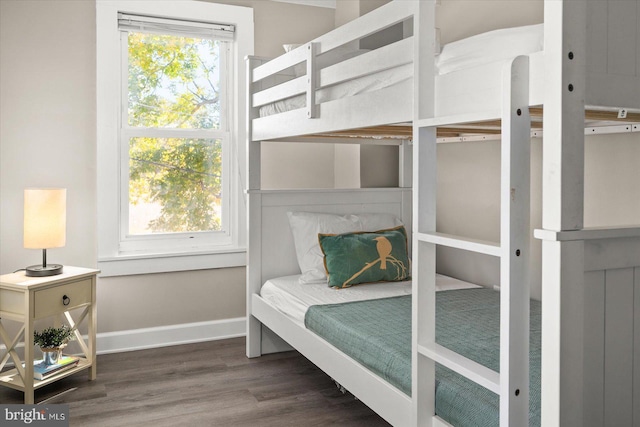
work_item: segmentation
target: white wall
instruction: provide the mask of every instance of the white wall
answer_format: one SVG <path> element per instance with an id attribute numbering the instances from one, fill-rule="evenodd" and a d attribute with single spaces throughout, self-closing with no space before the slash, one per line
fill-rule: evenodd
<path id="1" fill-rule="evenodd" d="M 4 274 L 41 261 L 40 251 L 22 249 L 22 218 L 23 188 L 30 186 L 59 186 L 68 188 L 67 244 L 65 248 L 49 250 L 49 261 L 95 268 L 97 263 L 96 208 L 96 148 L 95 89 L 96 63 L 95 1 L 47 0 L 35 1 L 1 0 L 0 8 L 0 273 Z M 98 279 L 98 332 L 127 334 L 129 330 L 141 328 L 159 328 L 179 324 L 198 324 L 245 317 L 245 268 L 234 268 L 161 274 L 104 278 Z M 330 9 L 257 0 L 231 1 L 219 2 L 254 7 L 255 35 L 255 55 L 279 56 L 282 44 L 313 38 L 333 28 L 334 12 Z M 333 164 L 332 150 L 326 161 Z"/>

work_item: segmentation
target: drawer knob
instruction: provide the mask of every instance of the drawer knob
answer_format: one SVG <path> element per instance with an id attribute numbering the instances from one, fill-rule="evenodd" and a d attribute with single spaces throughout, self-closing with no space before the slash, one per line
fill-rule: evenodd
<path id="1" fill-rule="evenodd" d="M 63 305 L 66 306 L 70 304 L 70 298 L 65 294 L 64 296 L 63 294 L 62 301 Z"/>

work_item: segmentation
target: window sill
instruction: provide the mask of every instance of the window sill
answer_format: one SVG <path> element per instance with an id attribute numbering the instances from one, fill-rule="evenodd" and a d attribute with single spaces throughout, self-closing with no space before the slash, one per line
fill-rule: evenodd
<path id="1" fill-rule="evenodd" d="M 246 248 L 237 248 L 218 252 L 197 252 L 162 254 L 126 255 L 99 258 L 98 267 L 101 271 L 99 277 L 108 277 L 171 272 L 210 269 L 236 267 L 246 266 Z"/>

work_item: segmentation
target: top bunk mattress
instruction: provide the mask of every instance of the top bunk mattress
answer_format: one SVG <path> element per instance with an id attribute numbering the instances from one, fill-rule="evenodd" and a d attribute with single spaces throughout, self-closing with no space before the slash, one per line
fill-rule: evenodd
<path id="1" fill-rule="evenodd" d="M 300 284 L 299 279 L 300 275 L 292 275 L 268 280 L 261 288 L 261 297 L 281 312 L 303 324 L 306 313 L 309 307 L 315 305 L 332 304 L 386 298 L 411 294 L 412 285 L 411 281 L 395 282 L 385 282 L 354 286 L 343 289 L 336 289 L 329 287 L 326 283 L 306 284 Z M 475 288 L 480 287 L 474 284 L 439 274 L 436 277 L 436 291 Z"/>
<path id="2" fill-rule="evenodd" d="M 436 70 L 438 75 L 443 75 L 460 70 L 467 69 L 514 58 L 521 55 L 529 55 L 533 53 L 542 51 L 544 47 L 544 24 L 531 25 L 494 30 L 446 44 L 436 58 Z"/>

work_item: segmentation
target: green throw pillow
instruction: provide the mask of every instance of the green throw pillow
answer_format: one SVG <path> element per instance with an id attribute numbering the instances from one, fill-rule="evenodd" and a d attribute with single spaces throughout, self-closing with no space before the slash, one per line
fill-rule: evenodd
<path id="1" fill-rule="evenodd" d="M 402 281 L 410 278 L 410 265 L 407 246 L 407 236 L 405 227 L 401 226 L 396 228 L 374 232 L 360 232 L 335 235 L 318 234 L 320 246 L 324 254 L 324 261 L 329 281 L 329 287 L 344 288 L 357 284 L 387 281 Z"/>

